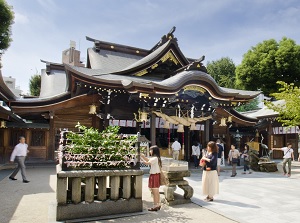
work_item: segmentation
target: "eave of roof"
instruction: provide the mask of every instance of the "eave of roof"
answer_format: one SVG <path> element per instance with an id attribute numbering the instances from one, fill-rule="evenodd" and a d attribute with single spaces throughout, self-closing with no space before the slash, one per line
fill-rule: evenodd
<path id="1" fill-rule="evenodd" d="M 277 117 L 279 113 L 273 110 L 268 108 L 269 107 L 264 106 L 263 108 L 257 111 L 250 113 L 249 112 L 245 114 L 246 116 L 250 117 L 254 117 L 259 119 L 271 117 Z M 279 100 L 272 103 L 275 105 L 283 105 L 285 104 L 285 100 Z"/>
<path id="2" fill-rule="evenodd" d="M 130 92 L 141 90 L 141 92 L 144 90 L 148 92 L 157 93 L 168 94 L 172 94 L 177 92 L 185 86 L 188 85 L 199 85 L 209 92 L 213 97 L 220 100 L 224 100 L 224 98 L 228 101 L 246 101 L 256 97 L 261 92 L 251 91 L 247 91 L 224 88 L 219 87 L 213 78 L 208 74 L 204 72 L 200 71 L 190 70 L 192 71 L 182 71 L 171 77 L 162 81 L 153 79 L 149 79 L 141 77 L 137 77 L 121 75 L 111 74 L 97 74 L 97 70 L 89 69 L 75 66 L 65 65 L 66 70 L 75 76 L 76 79 L 83 81 L 94 86 L 103 86 L 113 88 L 123 88 Z"/>
<path id="3" fill-rule="evenodd" d="M 6 101 L 16 100 L 15 99 L 17 98 L 15 94 L 8 88 L 3 79 L 2 73 L 0 69 L 0 99 L 2 99 Z"/>
<path id="4" fill-rule="evenodd" d="M 99 43 L 100 49 L 104 49 L 118 52 L 127 53 L 135 55 L 140 55 L 145 56 L 149 54 L 149 50 L 148 50 L 141 48 L 134 47 L 126 45 L 119 44 L 110 42 L 103 41 L 86 36 L 86 40 L 90 41 L 95 43 L 95 42 Z"/>
<path id="5" fill-rule="evenodd" d="M 257 124 L 258 119 L 254 118 L 250 118 L 239 113 L 232 109 L 229 111 L 226 110 L 226 109 L 219 107 L 220 108 L 216 108 L 217 112 L 217 114 L 221 115 L 225 117 L 232 116 L 232 121 L 239 124 L 247 126 L 253 126 Z"/>

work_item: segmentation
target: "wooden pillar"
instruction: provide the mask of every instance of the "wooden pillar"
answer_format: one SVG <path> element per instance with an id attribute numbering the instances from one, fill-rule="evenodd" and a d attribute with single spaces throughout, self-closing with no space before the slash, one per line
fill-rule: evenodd
<path id="1" fill-rule="evenodd" d="M 150 131 L 151 143 L 152 147 L 154 145 L 156 145 L 156 115 L 153 113 L 151 113 L 150 124 Z"/>
<path id="2" fill-rule="evenodd" d="M 185 149 L 184 154 L 184 160 L 187 161 L 188 161 L 188 160 L 190 156 L 190 150 L 191 146 L 190 141 L 190 128 L 188 126 L 184 126 L 184 142 L 185 146 L 184 151 Z"/>
<path id="3" fill-rule="evenodd" d="M 268 127 L 267 138 L 267 142 L 266 142 L 269 149 L 271 149 L 273 146 L 273 131 L 272 124 L 273 123 L 269 122 Z"/>
<path id="4" fill-rule="evenodd" d="M 11 131 L 8 129 L 4 129 L 3 134 L 3 161 L 4 163 L 9 162 L 10 157 L 10 153 L 12 152 L 9 151 L 10 149 Z M 7 155 L 8 153 L 8 157 Z"/>
<path id="5" fill-rule="evenodd" d="M 49 143 L 47 149 L 47 155 L 46 160 L 52 160 L 54 159 L 55 143 L 55 132 L 54 123 L 55 121 L 54 112 L 53 112 L 50 117 L 50 121 L 49 122 L 50 126 L 49 133 Z"/>
<path id="6" fill-rule="evenodd" d="M 210 120 L 206 120 L 205 123 L 204 128 L 205 140 L 203 144 L 204 144 L 203 147 L 204 148 L 205 148 L 207 143 L 209 142 L 210 136 Z"/>
<path id="7" fill-rule="evenodd" d="M 31 143 L 32 134 L 31 130 L 27 129 L 25 131 L 25 135 L 24 136 L 26 140 L 26 142 L 30 147 Z"/>

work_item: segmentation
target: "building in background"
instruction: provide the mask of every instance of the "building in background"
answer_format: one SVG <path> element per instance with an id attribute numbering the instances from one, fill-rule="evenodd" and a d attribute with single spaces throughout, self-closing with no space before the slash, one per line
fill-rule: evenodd
<path id="1" fill-rule="evenodd" d="M 22 93 L 22 91 L 19 86 L 16 86 L 16 79 L 11 76 L 7 77 L 3 76 L 3 80 L 4 82 L 7 86 L 12 92 L 13 93 L 18 97 L 20 97 L 20 96 Z"/>

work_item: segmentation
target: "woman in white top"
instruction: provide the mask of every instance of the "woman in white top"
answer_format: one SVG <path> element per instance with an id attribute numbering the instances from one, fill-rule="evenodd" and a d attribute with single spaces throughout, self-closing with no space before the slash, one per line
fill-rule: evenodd
<path id="1" fill-rule="evenodd" d="M 150 147 L 150 155 L 153 157 L 149 158 L 145 157 L 144 154 L 141 154 L 142 162 L 147 165 L 150 165 L 150 174 L 148 183 L 148 187 L 149 187 L 153 195 L 153 199 L 154 203 L 153 207 L 148 209 L 150 211 L 156 211 L 160 210 L 161 206 L 160 205 L 160 197 L 159 193 L 160 181 L 160 176 L 161 172 L 160 170 L 162 165 L 161 161 L 159 148 L 155 145 L 155 146 Z"/>
<path id="2" fill-rule="evenodd" d="M 194 162 L 195 168 L 198 168 L 199 164 L 200 153 L 200 149 L 197 142 L 195 141 L 192 147 L 192 154 Z"/>

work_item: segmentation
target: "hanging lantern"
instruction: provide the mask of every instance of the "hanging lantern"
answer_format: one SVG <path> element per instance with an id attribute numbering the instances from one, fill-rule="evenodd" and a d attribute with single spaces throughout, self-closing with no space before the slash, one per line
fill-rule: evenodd
<path id="1" fill-rule="evenodd" d="M 148 113 L 144 111 L 141 111 L 139 108 L 138 113 L 139 114 L 133 113 L 134 115 L 134 119 L 138 122 L 147 122 L 148 120 Z"/>
<path id="2" fill-rule="evenodd" d="M 227 122 L 228 121 L 230 124 L 232 121 L 232 116 L 228 116 Z"/>
<path id="3" fill-rule="evenodd" d="M 2 120 L 1 123 L 0 128 L 7 128 L 6 123 L 6 121 Z"/>
<path id="4" fill-rule="evenodd" d="M 96 110 L 97 106 L 93 104 L 88 106 L 90 107 L 89 114 L 96 114 L 97 113 Z"/>
<path id="5" fill-rule="evenodd" d="M 170 122 L 169 121 L 165 121 L 164 125 L 163 126 L 164 129 L 170 129 Z"/>
<path id="6" fill-rule="evenodd" d="M 179 124 L 178 127 L 177 132 L 179 132 L 183 133 L 184 132 L 184 128 L 182 124 Z"/>
<path id="7" fill-rule="evenodd" d="M 192 123 L 190 127 L 190 129 L 191 131 L 196 130 L 196 124 L 194 123 Z"/>
<path id="8" fill-rule="evenodd" d="M 147 117 L 148 113 L 146 112 L 140 112 L 140 118 L 141 122 L 146 122 L 148 120 Z"/>
<path id="9" fill-rule="evenodd" d="M 226 123 L 226 118 L 221 118 L 221 122 L 219 126 L 227 126 Z"/>

